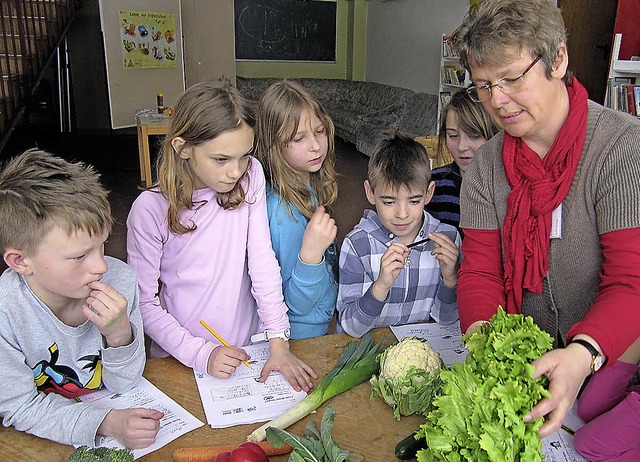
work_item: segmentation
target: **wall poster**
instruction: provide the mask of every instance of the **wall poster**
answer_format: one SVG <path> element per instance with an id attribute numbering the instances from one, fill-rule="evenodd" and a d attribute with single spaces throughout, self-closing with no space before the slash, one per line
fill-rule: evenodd
<path id="1" fill-rule="evenodd" d="M 164 68 L 176 66 L 177 44 L 175 35 L 176 31 L 175 15 L 168 13 L 120 10 L 119 14 L 120 22 L 120 31 L 123 68 Z"/>

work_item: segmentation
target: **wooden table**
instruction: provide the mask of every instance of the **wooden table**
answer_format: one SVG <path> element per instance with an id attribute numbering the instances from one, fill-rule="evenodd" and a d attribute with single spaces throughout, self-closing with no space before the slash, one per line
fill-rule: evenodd
<path id="1" fill-rule="evenodd" d="M 325 408 L 330 406 L 337 410 L 333 434 L 334 439 L 342 448 L 362 455 L 367 462 L 392 462 L 397 460 L 394 455 L 395 444 L 418 428 L 425 418 L 414 416 L 403 417 L 401 421 L 395 421 L 390 407 L 377 398 L 373 401 L 369 399 L 371 388 L 367 382 L 331 399 L 319 408 L 317 412 L 308 416 L 292 426 L 287 430 L 301 436 L 307 423 L 311 418 L 319 424 Z M 148 360 L 143 376 L 203 422 L 204 426 L 184 435 L 158 450 L 139 459 L 139 461 L 171 461 L 173 451 L 178 448 L 242 443 L 248 434 L 262 424 L 241 425 L 223 429 L 213 429 L 206 424 L 206 420 L 195 382 L 193 371 L 171 358 Z M 0 460 L 11 461 L 52 462 L 65 461 L 74 448 L 16 431 L 12 428 L 0 427 Z M 292 341 L 291 350 L 310 366 L 321 377 L 334 367 L 344 345 L 352 338 L 344 334 L 336 334 L 316 338 Z M 374 330 L 374 338 L 378 340 L 386 335 L 385 346 L 396 340 L 388 327 Z M 287 456 L 270 457 L 270 462 L 286 462 Z"/>
<path id="2" fill-rule="evenodd" d="M 137 125 L 138 143 L 141 181 L 146 188 L 152 187 L 152 177 L 150 157 L 150 152 L 149 135 L 167 135 L 171 120 L 168 116 L 155 113 L 149 113 L 136 116 Z"/>

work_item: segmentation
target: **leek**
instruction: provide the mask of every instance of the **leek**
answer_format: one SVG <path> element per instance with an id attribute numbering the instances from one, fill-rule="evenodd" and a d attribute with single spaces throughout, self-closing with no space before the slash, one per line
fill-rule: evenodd
<path id="1" fill-rule="evenodd" d="M 333 397 L 354 387 L 359 384 L 369 380 L 371 376 L 379 371 L 379 364 L 377 356 L 384 339 L 373 345 L 373 338 L 370 331 L 364 335 L 359 343 L 353 339 L 346 345 L 335 367 L 322 378 L 316 389 L 282 415 L 256 429 L 247 437 L 247 441 L 260 442 L 266 438 L 266 429 L 270 427 L 285 429 L 303 418 L 315 410 L 328 400 Z"/>

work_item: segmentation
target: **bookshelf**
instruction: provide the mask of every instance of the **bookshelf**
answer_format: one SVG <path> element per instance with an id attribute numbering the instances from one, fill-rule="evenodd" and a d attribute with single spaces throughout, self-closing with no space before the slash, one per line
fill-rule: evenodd
<path id="1" fill-rule="evenodd" d="M 449 36 L 443 34 L 441 48 L 440 71 L 438 110 L 438 128 L 440 125 L 440 115 L 443 109 L 448 103 L 452 94 L 470 85 L 470 78 L 466 70 L 461 66 L 459 58 L 453 54 L 449 41 Z"/>
<path id="2" fill-rule="evenodd" d="M 640 61 L 622 60 L 618 59 L 622 38 L 622 34 L 615 34 L 612 53 L 605 99 L 605 106 L 617 110 L 627 112 L 640 118 Z"/>

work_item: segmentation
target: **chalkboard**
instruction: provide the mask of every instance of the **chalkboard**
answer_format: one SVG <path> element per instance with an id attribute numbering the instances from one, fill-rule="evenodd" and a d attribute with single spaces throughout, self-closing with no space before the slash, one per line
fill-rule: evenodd
<path id="1" fill-rule="evenodd" d="M 307 61 L 336 62 L 336 17 L 337 1 L 289 0 L 234 0 L 235 26 L 235 41 L 236 59 L 243 60 L 292 61 Z"/>

